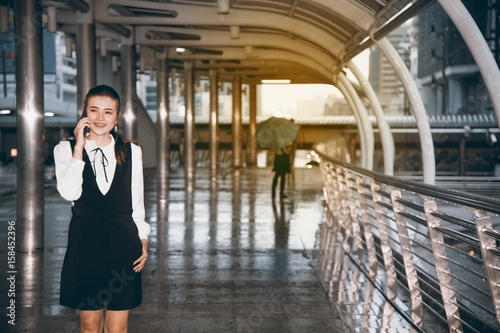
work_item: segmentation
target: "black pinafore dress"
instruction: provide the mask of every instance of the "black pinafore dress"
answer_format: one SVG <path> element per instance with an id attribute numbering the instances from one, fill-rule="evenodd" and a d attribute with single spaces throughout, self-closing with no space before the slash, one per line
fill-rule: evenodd
<path id="1" fill-rule="evenodd" d="M 85 164 L 83 175 L 82 193 L 72 208 L 73 215 L 70 223 L 68 237 L 68 245 L 62 269 L 61 278 L 60 304 L 69 307 L 81 310 L 98 310 L 105 307 L 110 310 L 125 310 L 134 308 L 140 305 L 142 301 L 142 293 L 141 274 L 133 272 L 133 262 L 140 257 L 142 250 L 142 244 L 138 235 L 138 229 L 132 218 L 132 199 L 131 190 L 132 168 L 131 148 L 130 144 L 126 144 L 127 150 L 125 163 L 117 164 L 109 191 L 104 195 L 100 191 L 97 184 L 90 160 L 84 149 L 83 158 Z"/>

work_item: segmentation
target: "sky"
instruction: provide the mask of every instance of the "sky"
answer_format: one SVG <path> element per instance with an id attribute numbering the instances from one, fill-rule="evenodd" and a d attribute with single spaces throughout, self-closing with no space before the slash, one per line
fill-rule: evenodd
<path id="1" fill-rule="evenodd" d="M 298 106 L 298 99 L 318 101 L 320 105 L 325 101 L 328 95 L 335 94 L 341 96 L 339 91 L 333 85 L 319 84 L 267 84 L 262 87 L 261 93 L 262 95 L 261 103 L 263 114 L 269 114 L 274 116 L 289 117 L 294 117 Z M 352 59 L 368 80 L 369 60 L 369 51 L 367 50 Z M 352 79 L 351 75 L 348 71 L 348 77 Z"/>

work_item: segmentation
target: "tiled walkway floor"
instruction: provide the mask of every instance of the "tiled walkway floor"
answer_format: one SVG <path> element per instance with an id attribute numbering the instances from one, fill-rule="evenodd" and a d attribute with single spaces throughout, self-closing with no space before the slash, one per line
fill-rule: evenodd
<path id="1" fill-rule="evenodd" d="M 186 184 L 182 172 L 174 171 L 170 174 L 168 200 L 158 208 L 153 171 L 146 179 L 147 220 L 152 226 L 148 263 L 143 273 L 143 304 L 131 313 L 129 332 L 301 332 L 349 332 L 330 302 L 314 271 L 313 253 L 323 212 L 321 200 L 321 177 L 318 169 L 298 169 L 290 181 L 285 201 L 272 202 L 270 192 L 272 172 L 268 169 L 219 170 L 216 182 L 211 182 L 208 170 L 198 169 L 193 184 Z M 2 310 L 0 321 L 0 332 L 78 332 L 78 316 L 75 311 L 58 305 L 60 272 L 65 251 L 68 224 L 70 219 L 70 205 L 58 195 L 54 183 L 49 181 L 45 194 L 45 249 L 43 253 L 17 254 L 18 272 L 16 279 L 16 327 L 9 326 L 5 315 L 8 285 L 5 278 L 7 221 L 16 219 L 16 200 L 13 194 L 0 196 L 0 250 L 1 262 L 0 303 Z"/>

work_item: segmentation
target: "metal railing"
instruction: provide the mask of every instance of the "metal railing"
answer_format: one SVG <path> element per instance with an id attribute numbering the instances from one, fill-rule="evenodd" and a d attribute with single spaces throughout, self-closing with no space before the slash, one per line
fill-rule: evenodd
<path id="1" fill-rule="evenodd" d="M 369 171 L 350 164 L 345 143 L 340 137 L 314 145 L 315 150 L 321 158 L 320 168 L 324 179 L 324 192 L 326 212 L 319 243 L 320 273 L 332 292 L 337 289 L 337 303 L 350 304 L 349 293 L 360 291 L 362 284 L 366 294 L 378 289 L 388 309 L 384 308 L 381 326 L 391 327 L 386 315 L 395 313 L 406 322 L 410 330 L 416 332 L 436 332 L 436 325 L 451 332 L 498 332 L 500 319 L 500 201 L 486 197 L 442 188 Z M 370 305 L 373 295 L 365 294 L 362 308 Z M 351 290 L 345 293 L 346 280 L 351 281 Z M 361 326 L 370 327 L 368 322 L 362 322 Z"/>

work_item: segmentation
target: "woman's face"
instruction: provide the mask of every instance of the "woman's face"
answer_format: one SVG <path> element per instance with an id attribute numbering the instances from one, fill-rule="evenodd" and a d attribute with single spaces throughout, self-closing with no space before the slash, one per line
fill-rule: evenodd
<path id="1" fill-rule="evenodd" d="M 88 99 L 87 104 L 87 117 L 90 118 L 91 123 L 90 126 L 91 136 L 95 135 L 99 136 L 103 135 L 107 135 L 114 127 L 118 121 L 118 102 L 110 97 L 104 96 L 93 96 Z"/>

